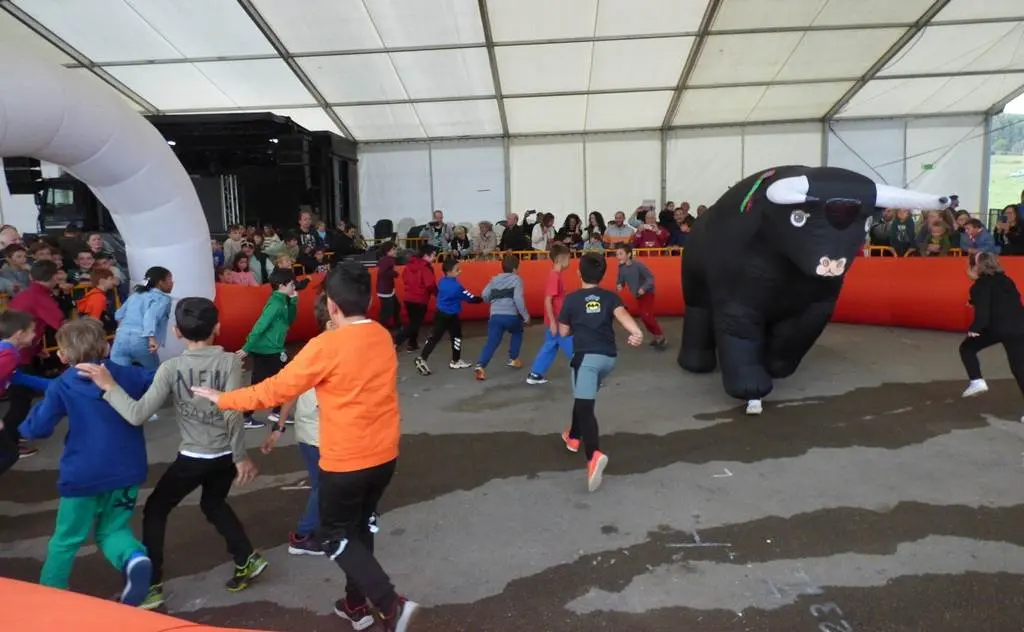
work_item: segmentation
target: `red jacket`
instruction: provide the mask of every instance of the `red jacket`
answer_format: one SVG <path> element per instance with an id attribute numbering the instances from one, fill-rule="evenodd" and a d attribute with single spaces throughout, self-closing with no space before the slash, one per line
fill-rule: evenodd
<path id="1" fill-rule="evenodd" d="M 31 314 L 35 322 L 35 337 L 32 345 L 21 351 L 21 364 L 29 364 L 36 355 L 41 351 L 43 337 L 47 329 L 56 330 L 64 323 L 64 316 L 50 288 L 38 282 L 31 282 L 28 287 L 16 295 L 9 303 L 9 308 Z"/>
<path id="2" fill-rule="evenodd" d="M 667 229 L 655 227 L 658 229 L 653 231 L 641 226 L 637 231 L 634 240 L 634 247 L 639 248 L 660 248 L 665 247 L 670 236 Z"/>
<path id="3" fill-rule="evenodd" d="M 407 302 L 422 304 L 428 304 L 431 296 L 437 293 L 436 276 L 432 265 L 428 263 L 421 257 L 413 257 L 406 265 L 402 274 L 405 291 L 403 299 Z"/>
<path id="4" fill-rule="evenodd" d="M 9 343 L 5 342 L 0 342 L 0 395 L 5 393 L 18 367 L 21 363 L 21 356 L 19 350 Z"/>

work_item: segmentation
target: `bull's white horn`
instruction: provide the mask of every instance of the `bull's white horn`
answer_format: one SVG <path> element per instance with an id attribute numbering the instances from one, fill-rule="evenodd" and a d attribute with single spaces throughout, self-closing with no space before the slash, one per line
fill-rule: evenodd
<path id="1" fill-rule="evenodd" d="M 883 208 L 897 208 L 927 210 L 945 210 L 949 204 L 948 197 L 937 196 L 913 191 L 883 184 L 876 184 L 876 207 Z"/>
<path id="2" fill-rule="evenodd" d="M 771 203 L 782 205 L 790 205 L 803 204 L 807 202 L 807 196 L 809 189 L 809 182 L 807 176 L 800 176 L 798 177 L 789 177 L 780 179 L 772 183 L 766 190 L 766 196 Z"/>

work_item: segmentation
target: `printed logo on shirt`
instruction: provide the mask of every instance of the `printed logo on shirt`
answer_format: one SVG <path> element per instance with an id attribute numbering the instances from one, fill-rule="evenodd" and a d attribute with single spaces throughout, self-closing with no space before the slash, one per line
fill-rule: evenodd
<path id="1" fill-rule="evenodd" d="M 588 295 L 585 299 L 585 310 L 587 314 L 599 314 L 602 310 L 600 299 L 600 297 L 596 295 Z"/>

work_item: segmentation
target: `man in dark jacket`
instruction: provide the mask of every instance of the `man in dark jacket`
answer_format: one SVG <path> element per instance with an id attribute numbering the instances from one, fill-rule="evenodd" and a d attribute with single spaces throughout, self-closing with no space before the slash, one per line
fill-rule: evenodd
<path id="1" fill-rule="evenodd" d="M 524 251 L 532 249 L 530 234 L 526 227 L 518 225 L 519 218 L 517 214 L 513 213 L 506 218 L 506 225 L 499 242 L 499 251 Z"/>

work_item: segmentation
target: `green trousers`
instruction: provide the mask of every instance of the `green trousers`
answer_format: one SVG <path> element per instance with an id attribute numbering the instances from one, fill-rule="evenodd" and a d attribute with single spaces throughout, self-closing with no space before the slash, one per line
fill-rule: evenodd
<path id="1" fill-rule="evenodd" d="M 41 572 L 40 585 L 67 590 L 74 561 L 78 552 L 94 530 L 96 543 L 106 558 L 118 571 L 122 571 L 133 554 L 146 551 L 143 545 L 136 539 L 130 523 L 135 507 L 139 490 L 137 485 L 88 497 L 60 498 L 54 534 L 49 542 L 47 556 Z"/>

